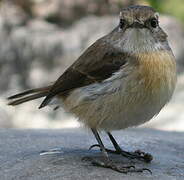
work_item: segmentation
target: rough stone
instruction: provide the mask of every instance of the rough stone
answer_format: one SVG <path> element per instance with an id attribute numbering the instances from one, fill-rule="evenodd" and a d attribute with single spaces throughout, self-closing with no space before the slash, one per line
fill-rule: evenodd
<path id="1" fill-rule="evenodd" d="M 33 13 L 35 17 L 44 19 L 52 23 L 56 23 L 62 26 L 70 25 L 73 22 L 77 20 L 90 14 L 101 16 L 104 15 L 116 14 L 118 12 L 124 7 L 128 6 L 129 5 L 136 4 L 137 0 L 128 0 L 130 1 L 125 0 L 121 0 L 121 4 L 119 0 L 103 0 L 99 1 L 89 0 L 54 0 L 56 1 L 48 0 L 43 0 L 41 1 L 35 1 L 34 5 L 32 9 L 32 13 Z"/>
<path id="2" fill-rule="evenodd" d="M 135 160 L 131 161 L 117 155 L 110 155 L 111 159 L 121 165 L 128 163 L 139 167 L 143 167 L 151 169 L 153 174 L 147 172 L 141 173 L 133 173 L 123 174 L 107 169 L 92 166 L 89 161 L 81 161 L 82 157 L 87 156 L 91 156 L 99 158 L 100 154 L 99 149 L 88 150 L 89 147 L 97 141 L 89 131 L 85 131 L 81 129 L 44 130 L 26 130 L 0 129 L 0 135 L 1 139 L 0 144 L 1 149 L 0 154 L 0 177 L 4 180 L 51 180 L 62 180 L 66 179 L 68 180 L 72 179 L 81 180 L 85 179 L 88 180 L 92 179 L 107 180 L 115 179 L 118 180 L 122 179 L 127 180 L 184 180 L 184 157 L 183 153 L 184 145 L 183 141 L 184 137 L 184 133 L 160 131 L 149 129 L 130 129 L 119 132 L 113 132 L 113 134 L 122 147 L 127 150 L 134 150 L 139 149 L 151 153 L 154 157 L 153 161 L 149 164 Z M 61 148 L 61 153 L 59 154 L 40 156 L 39 153 L 44 150 L 48 150 L 52 148 Z M 108 148 L 113 148 L 107 137 L 102 132 L 102 136 L 104 143 Z"/>

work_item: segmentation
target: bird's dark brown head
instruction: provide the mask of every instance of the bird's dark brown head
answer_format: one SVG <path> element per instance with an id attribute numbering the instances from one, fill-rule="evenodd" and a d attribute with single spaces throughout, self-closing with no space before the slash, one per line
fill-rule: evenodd
<path id="1" fill-rule="evenodd" d="M 120 12 L 119 23 L 118 27 L 113 31 L 113 35 L 112 36 L 115 43 L 116 40 L 117 45 L 123 49 L 128 52 L 140 52 L 155 51 L 163 49 L 167 49 L 170 50 L 170 49 L 167 42 L 167 35 L 162 29 L 159 25 L 159 13 L 157 12 L 152 8 L 148 6 L 131 6 L 126 8 L 125 8 Z"/>

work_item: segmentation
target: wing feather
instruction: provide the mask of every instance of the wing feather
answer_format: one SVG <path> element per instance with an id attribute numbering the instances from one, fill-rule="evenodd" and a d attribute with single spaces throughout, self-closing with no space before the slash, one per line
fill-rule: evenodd
<path id="1" fill-rule="evenodd" d="M 105 37 L 107 36 L 104 37 L 98 40 L 92 45 L 73 63 L 58 79 L 51 88 L 51 89 L 39 108 L 41 108 L 45 106 L 50 102 L 53 97 L 59 94 L 60 95 L 65 95 L 75 88 L 78 88 L 89 85 L 93 83 L 97 83 L 102 81 L 112 76 L 112 74 L 119 70 L 121 66 L 125 64 L 126 62 L 126 58 L 127 54 L 123 53 L 112 47 L 107 41 Z"/>

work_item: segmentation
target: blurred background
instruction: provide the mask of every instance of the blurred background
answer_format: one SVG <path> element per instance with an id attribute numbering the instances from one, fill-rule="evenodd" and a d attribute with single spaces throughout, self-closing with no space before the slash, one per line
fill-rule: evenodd
<path id="1" fill-rule="evenodd" d="M 41 100 L 34 101 L 15 107 L 6 106 L 6 97 L 26 89 L 38 87 L 46 85 L 55 80 L 67 67 L 73 63 L 76 59 L 86 48 L 100 37 L 111 31 L 118 23 L 119 10 L 124 7 L 135 4 L 150 5 L 159 11 L 161 16 L 160 21 L 161 26 L 169 34 L 169 41 L 177 60 L 178 82 L 176 90 L 172 100 L 159 115 L 144 126 L 163 130 L 184 131 L 184 37 L 184 0 L 92 0 L 0 0 L 0 127 L 7 128 L 58 128 L 75 127 L 79 126 L 77 120 L 69 114 L 61 110 L 53 111 L 50 107 L 38 110 Z"/>

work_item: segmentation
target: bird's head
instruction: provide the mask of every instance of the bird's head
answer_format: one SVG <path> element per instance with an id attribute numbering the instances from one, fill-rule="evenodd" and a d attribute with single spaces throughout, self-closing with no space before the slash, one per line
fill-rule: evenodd
<path id="1" fill-rule="evenodd" d="M 155 51 L 164 49 L 170 49 L 168 45 L 167 39 L 167 35 L 162 29 L 159 25 L 159 14 L 153 8 L 146 6 L 130 6 L 130 7 L 122 9 L 120 13 L 119 20 L 119 24 L 117 28 L 112 32 L 114 35 L 113 40 L 116 45 L 120 47 L 125 51 L 130 53 L 137 52 L 144 52 Z"/>

